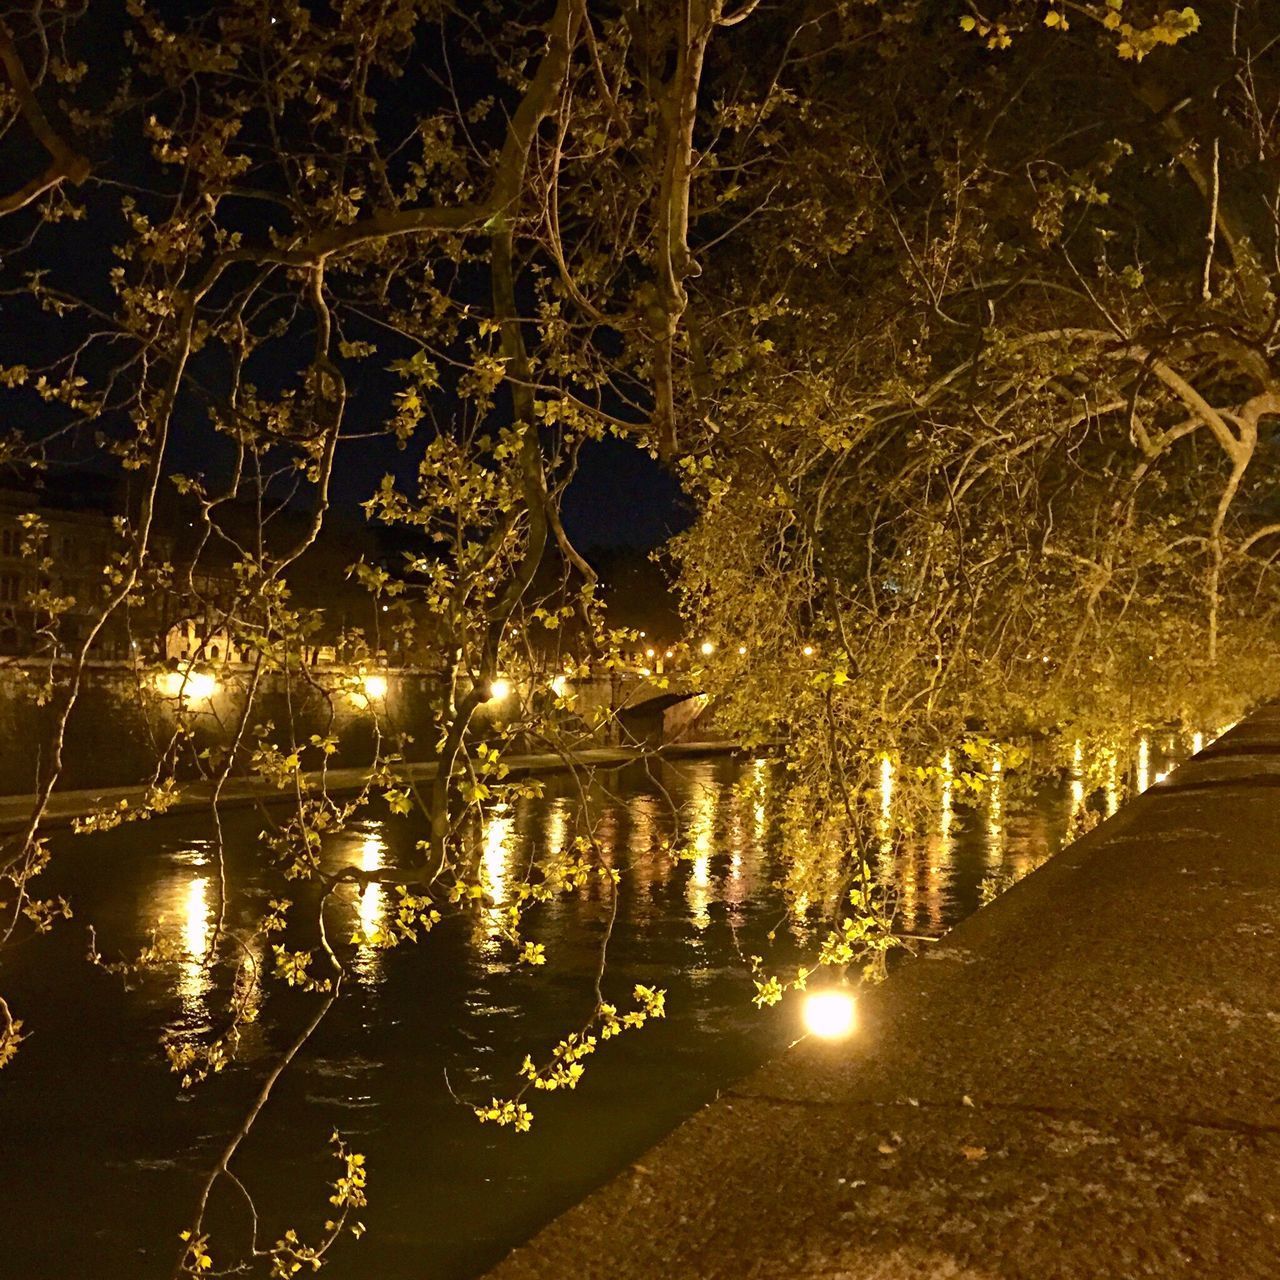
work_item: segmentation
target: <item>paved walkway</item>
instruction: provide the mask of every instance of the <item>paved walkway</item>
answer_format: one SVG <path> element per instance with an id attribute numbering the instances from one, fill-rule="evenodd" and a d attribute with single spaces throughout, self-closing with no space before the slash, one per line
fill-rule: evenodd
<path id="1" fill-rule="evenodd" d="M 132 808 L 143 801 L 147 789 L 139 786 L 60 791 L 53 793 L 42 827 L 68 826 L 74 819 L 127 801 Z M 670 759 L 731 754 L 739 749 L 732 743 L 716 741 L 674 743 L 645 752 L 627 748 L 594 748 L 577 752 L 572 760 L 580 767 L 618 768 L 649 756 Z M 227 782 L 222 791 L 221 804 L 231 806 L 288 801 L 290 795 L 259 779 L 236 778 Z M 31 795 L 0 796 L 0 835 L 25 829 L 36 797 Z M 557 753 L 505 757 L 513 776 L 563 771 L 566 767 L 565 758 Z M 359 791 L 370 775 L 367 767 L 329 769 L 327 776 L 328 790 L 333 793 Z M 181 797 L 167 812 L 173 813 L 207 808 L 212 788 L 207 783 L 184 784 Z M 435 778 L 437 770 L 435 763 L 402 764 L 396 774 L 415 783 Z M 319 784 L 319 773 L 303 774 L 308 783 Z"/>
<path id="2" fill-rule="evenodd" d="M 1280 1276 L 1280 708 L 1267 708 L 1229 734 L 862 998 L 859 1033 L 842 1047 L 807 1040 L 704 1109 L 612 1182 L 557 1220 L 495 1270 L 490 1280 L 824 1278 L 834 1280 L 1129 1280 L 1137 1277 L 1274 1280 Z"/>

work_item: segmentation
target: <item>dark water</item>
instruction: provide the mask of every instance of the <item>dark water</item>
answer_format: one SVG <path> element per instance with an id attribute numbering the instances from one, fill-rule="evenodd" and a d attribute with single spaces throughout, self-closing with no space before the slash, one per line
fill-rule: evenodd
<path id="1" fill-rule="evenodd" d="M 783 919 L 773 825 L 779 782 L 773 765 L 720 758 L 609 774 L 591 789 L 587 814 L 572 780 L 551 780 L 544 796 L 489 815 L 482 854 L 496 901 L 508 896 L 533 848 L 564 847 L 587 820 L 622 878 L 604 994 L 625 1008 L 634 983 L 666 988 L 668 1018 L 602 1046 L 575 1094 L 534 1095 L 535 1121 L 528 1135 L 481 1125 L 451 1094 L 476 1102 L 511 1094 L 525 1052 L 539 1059 L 590 1013 L 597 960 L 612 911 L 599 884 L 558 900 L 528 918 L 527 936 L 546 945 L 545 968 L 518 968 L 485 912 L 444 922 L 426 941 L 387 952 L 355 951 L 345 996 L 279 1086 L 233 1166 L 257 1199 L 267 1244 L 291 1226 L 311 1238 L 327 1214 L 328 1136 L 336 1127 L 369 1161 L 368 1235 L 341 1243 L 324 1275 L 395 1280 L 471 1277 L 630 1161 L 677 1122 L 798 1035 L 796 1003 L 758 1012 L 741 955 L 765 951 L 764 936 Z M 268 985 L 259 1022 L 247 1031 L 239 1061 L 224 1075 L 184 1093 L 157 1044 L 165 1027 L 199 1037 L 223 1015 L 226 973 L 200 965 L 212 929 L 217 887 L 203 818 L 179 816 L 86 839 L 62 838 L 48 887 L 71 895 L 77 919 L 20 949 L 3 973 L 4 992 L 31 1035 L 0 1081 L 0 1276 L 37 1279 L 168 1276 L 199 1185 L 273 1059 L 310 1014 L 315 998 Z M 1080 790 L 1063 781 L 1017 804 L 998 792 L 973 811 L 942 805 L 932 828 L 899 856 L 898 926 L 907 933 L 935 935 L 974 909 L 985 892 L 1030 871 L 1060 846 Z M 228 927 L 248 926 L 269 898 L 289 891 L 261 870 L 252 811 L 226 814 L 232 898 Z M 327 843 L 324 864 L 378 866 L 408 858 L 422 831 L 408 818 L 368 820 Z M 130 990 L 84 961 L 88 921 L 105 956 L 134 953 L 152 931 L 179 946 L 185 958 Z M 343 940 L 356 916 L 375 924 L 391 891 L 348 889 L 330 928 Z M 229 1257 L 217 1241 L 245 1238 L 244 1206 L 226 1195 L 213 1217 L 215 1265 Z M 672 800 L 679 809 L 692 858 L 678 861 L 661 847 L 673 834 Z M 799 956 L 804 931 L 784 924 L 779 947 Z"/>

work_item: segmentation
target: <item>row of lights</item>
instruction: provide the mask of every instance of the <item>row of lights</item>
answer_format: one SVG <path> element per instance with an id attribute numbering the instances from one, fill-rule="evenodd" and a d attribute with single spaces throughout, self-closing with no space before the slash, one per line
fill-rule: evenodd
<path id="1" fill-rule="evenodd" d="M 365 674 L 360 677 L 360 691 L 366 699 L 384 699 L 388 691 L 388 682 L 385 676 L 378 674 Z M 513 687 L 510 681 L 502 676 L 493 680 L 488 687 L 488 696 L 483 700 L 488 704 L 504 702 L 512 694 Z M 550 680 L 549 686 L 556 697 L 563 697 L 568 687 L 567 678 L 563 675 L 557 675 Z"/>
<path id="2" fill-rule="evenodd" d="M 159 673 L 155 678 L 155 687 L 162 696 L 173 699 L 181 698 L 185 703 L 208 701 L 218 692 L 220 685 L 216 677 L 209 673 L 188 667 Z M 366 702 L 386 699 L 389 687 L 387 676 L 377 673 L 361 673 L 356 685 L 351 691 L 355 697 Z M 489 685 L 488 703 L 504 702 L 512 693 L 512 686 L 506 678 L 497 678 Z M 562 697 L 567 687 L 565 676 L 556 676 L 549 684 L 557 697 Z"/>

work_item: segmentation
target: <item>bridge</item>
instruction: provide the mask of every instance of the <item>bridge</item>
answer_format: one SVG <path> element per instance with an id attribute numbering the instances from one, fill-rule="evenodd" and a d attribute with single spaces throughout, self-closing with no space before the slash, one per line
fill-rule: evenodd
<path id="1" fill-rule="evenodd" d="M 678 672 L 665 675 L 614 672 L 608 675 L 566 680 L 564 689 L 574 711 L 588 722 L 592 713 L 609 712 L 615 718 L 608 735 L 611 741 L 629 741 L 652 744 L 677 742 L 706 727 L 711 711 L 709 700 L 687 673 Z"/>

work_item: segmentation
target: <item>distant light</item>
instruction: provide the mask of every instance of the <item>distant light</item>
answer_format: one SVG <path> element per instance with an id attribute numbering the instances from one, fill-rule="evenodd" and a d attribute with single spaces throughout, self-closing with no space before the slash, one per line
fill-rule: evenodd
<path id="1" fill-rule="evenodd" d="M 490 683 L 488 702 L 502 702 L 511 694 L 511 686 L 509 681 L 503 678 L 498 678 Z"/>
<path id="2" fill-rule="evenodd" d="M 700 651 L 703 656 L 709 656 L 715 651 L 715 644 L 709 640 L 701 642 Z"/>
<path id="3" fill-rule="evenodd" d="M 808 1033 L 824 1039 L 844 1039 L 852 1033 L 856 1024 L 856 1005 L 853 996 L 845 991 L 836 989 L 812 992 L 806 997 L 803 1013 L 804 1025 Z"/>
<path id="4" fill-rule="evenodd" d="M 813 656 L 814 650 L 813 645 L 805 645 L 802 649 L 803 656 L 807 658 Z"/>
<path id="5" fill-rule="evenodd" d="M 665 651 L 665 658 L 669 659 L 674 656 L 674 652 L 671 648 Z"/>
<path id="6" fill-rule="evenodd" d="M 744 644 L 737 647 L 739 656 L 745 656 L 747 652 L 747 648 Z"/>
<path id="7" fill-rule="evenodd" d="M 366 674 L 361 676 L 361 686 L 366 698 L 385 698 L 388 690 L 388 682 L 385 676 L 378 674 Z"/>
<path id="8" fill-rule="evenodd" d="M 384 603 L 381 607 L 381 611 L 384 613 L 388 611 L 389 606 Z"/>
<path id="9" fill-rule="evenodd" d="M 156 687 L 163 696 L 171 698 L 181 698 L 186 705 L 192 702 L 209 700 L 218 690 L 218 682 L 213 675 L 189 669 L 162 672 L 156 679 Z"/>
<path id="10" fill-rule="evenodd" d="M 641 630 L 637 633 L 640 639 L 646 638 L 647 634 L 645 630 Z"/>
<path id="11" fill-rule="evenodd" d="M 645 652 L 645 656 L 650 659 L 656 658 L 656 651 L 652 648 L 648 648 Z"/>

